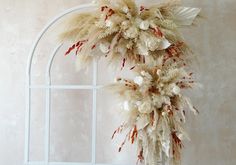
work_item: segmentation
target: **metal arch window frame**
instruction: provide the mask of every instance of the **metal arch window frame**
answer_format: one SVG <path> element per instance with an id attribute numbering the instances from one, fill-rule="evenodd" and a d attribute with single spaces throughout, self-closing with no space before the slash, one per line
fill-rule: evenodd
<path id="1" fill-rule="evenodd" d="M 24 165 L 109 165 L 105 164 L 96 163 L 96 114 L 97 108 L 96 110 L 97 98 L 97 90 L 101 88 L 102 86 L 97 85 L 97 66 L 98 68 L 97 60 L 93 59 L 93 81 L 92 85 L 51 85 L 51 70 L 54 58 L 59 50 L 63 44 L 58 45 L 53 51 L 51 55 L 47 65 L 46 75 L 46 85 L 32 85 L 31 80 L 31 73 L 32 63 L 35 51 L 41 39 L 50 27 L 52 27 L 58 20 L 67 15 L 73 12 L 83 9 L 95 7 L 95 4 L 84 4 L 86 5 L 81 5 L 70 9 L 61 14 L 50 21 L 39 34 L 36 39 L 30 52 L 27 64 L 26 83 L 26 101 L 25 124 L 25 135 L 24 158 Z M 73 162 L 50 162 L 49 158 L 50 150 L 50 112 L 51 106 L 50 108 L 51 102 L 50 100 L 51 96 L 51 89 L 73 89 L 75 90 L 82 89 L 92 90 L 93 95 L 92 114 L 92 158 L 91 162 L 87 163 Z M 34 161 L 30 161 L 29 156 L 30 158 L 30 142 L 31 108 L 31 94 L 32 89 L 45 89 L 46 93 L 45 98 L 46 98 L 45 115 L 45 121 L 44 150 L 44 160 L 39 162 Z M 164 165 L 164 161 L 159 162 Z M 108 164 L 111 165 L 113 164 Z"/>
<path id="2" fill-rule="evenodd" d="M 31 74 L 32 62 L 34 55 L 36 49 L 41 39 L 50 27 L 54 25 L 58 20 L 67 15 L 73 12 L 83 9 L 95 7 L 95 4 L 87 4 L 85 5 L 81 5 L 70 9 L 61 14 L 48 23 L 45 27 L 39 34 L 36 40 L 33 45 L 32 49 L 30 53 L 27 65 L 26 84 L 26 101 L 25 124 L 25 137 L 24 164 L 27 165 L 93 165 L 97 164 L 96 161 L 96 114 L 97 94 L 97 90 L 103 86 L 97 86 L 97 62 L 95 59 L 93 62 L 93 81 L 92 85 L 55 85 L 57 86 L 51 84 L 51 70 L 54 59 L 59 49 L 61 48 L 62 44 L 57 46 L 52 53 L 48 62 L 46 73 L 46 85 L 32 85 L 31 81 Z M 93 96 L 93 103 L 92 108 L 93 106 L 92 119 L 92 159 L 90 163 L 58 162 L 50 162 L 49 158 L 50 150 L 50 119 L 51 99 L 50 101 L 51 95 L 51 89 L 85 89 L 92 90 Z M 30 142 L 31 108 L 31 99 L 32 89 L 45 89 L 46 93 L 45 97 L 46 99 L 45 114 L 45 122 L 44 149 L 44 160 L 39 162 L 30 161 Z"/>

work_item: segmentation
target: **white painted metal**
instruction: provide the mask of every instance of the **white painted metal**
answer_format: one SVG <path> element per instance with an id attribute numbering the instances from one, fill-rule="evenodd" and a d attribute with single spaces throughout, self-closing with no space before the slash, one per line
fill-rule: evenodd
<path id="1" fill-rule="evenodd" d="M 51 76 L 50 72 L 54 57 L 61 46 L 60 44 L 54 51 L 49 61 L 47 69 L 46 78 L 46 84 L 42 86 L 33 86 L 31 83 L 31 76 L 32 62 L 35 52 L 40 40 L 50 27 L 53 25 L 60 19 L 66 15 L 76 11 L 88 9 L 90 9 L 95 6 L 92 4 L 88 4 L 86 5 L 82 5 L 68 10 L 58 16 L 51 21 L 41 32 L 34 43 L 30 53 L 27 65 L 26 84 L 26 103 L 25 124 L 25 143 L 24 160 L 24 164 L 27 165 L 31 164 L 30 160 L 29 162 L 30 142 L 30 131 L 31 109 L 31 97 L 32 89 L 46 89 L 46 100 L 45 127 L 45 138 L 44 136 L 45 143 L 44 160 L 43 165 L 47 165 L 52 163 L 49 162 L 50 130 L 50 105 L 51 89 L 92 89 L 93 91 L 94 99 L 95 97 L 96 91 L 99 87 L 96 86 L 96 78 L 92 86 L 78 86 L 80 85 L 73 86 L 67 85 L 69 86 L 62 85 L 64 86 L 51 86 Z M 92 142 L 93 146 L 92 151 L 94 152 L 93 154 L 93 158 L 95 158 L 95 156 L 94 156 L 96 148 L 95 147 L 96 142 Z M 96 124 L 93 120 L 93 136 L 95 132 L 96 134 Z M 96 108 L 93 108 L 93 114 L 96 114 Z M 95 107 L 96 103 L 96 99 L 95 101 L 93 101 Z M 93 160 L 95 163 L 95 159 Z M 96 137 L 95 139 L 92 140 L 96 140 Z M 97 118 L 92 118 L 95 119 Z"/>
<path id="2" fill-rule="evenodd" d="M 96 114 L 97 102 L 97 86 L 96 88 L 97 84 L 97 61 L 95 58 L 93 61 L 93 105 L 92 122 L 92 164 L 95 165 L 96 163 L 96 118 L 97 112 Z"/>
<path id="3" fill-rule="evenodd" d="M 45 131 L 44 140 L 45 144 L 44 151 L 44 159 L 45 165 L 47 165 L 48 164 L 50 160 L 49 161 L 50 151 L 50 121 L 51 117 L 50 119 L 51 100 L 51 88 L 47 88 L 46 91 L 46 97 L 45 103 L 46 101 L 46 105 L 45 110 L 46 108 L 45 117 Z M 54 59 L 59 49 L 61 48 L 62 44 L 58 46 L 57 46 L 55 50 L 53 52 L 48 62 L 46 73 L 46 85 L 50 87 L 51 85 L 51 70 Z"/>
<path id="4" fill-rule="evenodd" d="M 70 162 L 49 162 L 48 165 L 94 165 L 91 163 L 84 163 Z M 44 162 L 30 162 L 29 165 L 45 165 Z M 108 164 L 105 164 L 98 163 L 95 165 L 108 165 Z M 109 165 L 118 165 L 116 164 L 109 164 Z M 123 164 L 126 165 L 128 164 Z"/>
<path id="5" fill-rule="evenodd" d="M 82 89 L 86 90 L 87 89 L 92 89 L 90 90 L 94 89 L 93 85 L 68 85 L 70 86 L 66 85 L 53 85 L 49 86 L 45 85 L 32 85 L 28 88 L 35 89 L 48 89 L 46 88 L 55 89 L 70 89 L 68 90 L 73 89 Z M 99 85 L 98 85 L 94 88 L 99 89 L 103 87 L 105 86 Z"/>

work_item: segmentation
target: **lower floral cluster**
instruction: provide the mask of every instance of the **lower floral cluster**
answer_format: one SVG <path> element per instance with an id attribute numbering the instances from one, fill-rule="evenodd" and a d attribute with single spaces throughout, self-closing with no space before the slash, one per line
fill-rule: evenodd
<path id="1" fill-rule="evenodd" d="M 188 137 L 183 128 L 185 121 L 186 108 L 191 110 L 196 114 L 198 113 L 197 109 L 193 107 L 189 99 L 182 94 L 181 90 L 183 89 L 192 88 L 195 82 L 193 81 L 192 74 L 187 72 L 182 64 L 174 63 L 163 63 L 164 59 L 163 57 L 149 65 L 137 65 L 134 70 L 137 73 L 133 80 L 118 78 L 116 82 L 108 87 L 116 94 L 119 94 L 122 104 L 122 111 L 125 115 L 125 121 L 113 134 L 112 139 L 118 133 L 128 130 L 128 133 L 125 138 L 124 142 L 120 146 L 119 150 L 120 152 L 126 141 L 130 141 L 131 143 L 138 142 L 138 159 L 141 163 L 144 159 L 146 165 L 154 165 L 163 159 L 163 157 L 171 163 L 175 164 L 180 164 L 181 149 L 183 146 L 182 140 Z"/>

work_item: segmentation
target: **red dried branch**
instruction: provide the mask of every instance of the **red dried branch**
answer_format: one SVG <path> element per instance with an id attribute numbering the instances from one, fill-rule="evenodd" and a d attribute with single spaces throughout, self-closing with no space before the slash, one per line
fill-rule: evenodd
<path id="1" fill-rule="evenodd" d="M 147 7 L 141 6 L 140 7 L 140 12 L 146 11 L 150 10 L 146 8 Z"/>
<path id="2" fill-rule="evenodd" d="M 83 44 L 89 40 L 81 40 L 83 41 L 79 41 L 75 44 L 74 44 L 66 51 L 65 56 L 69 55 L 75 48 L 76 50 L 76 54 L 77 56 L 78 52 L 82 50 L 82 46 L 85 45 Z"/>
<path id="3" fill-rule="evenodd" d="M 112 136 L 112 139 L 114 139 L 114 137 L 117 133 L 121 133 L 122 132 L 124 128 L 124 124 L 123 124 L 115 130 Z"/>
<path id="4" fill-rule="evenodd" d="M 153 110 L 150 114 L 151 122 L 152 127 L 153 126 L 155 121 L 154 115 L 154 111 Z"/>
<path id="5" fill-rule="evenodd" d="M 171 45 L 170 47 L 166 49 L 166 51 L 170 58 L 171 57 L 178 57 L 179 58 L 182 53 L 181 48 L 184 44 L 184 42 L 176 42 L 176 43 Z"/>
<path id="6" fill-rule="evenodd" d="M 155 28 L 151 28 L 149 29 L 153 30 L 154 34 L 158 37 L 162 37 L 161 38 L 164 36 L 161 30 L 157 27 Z"/>
<path id="7" fill-rule="evenodd" d="M 120 146 L 118 151 L 121 152 L 121 151 L 127 140 L 128 138 L 129 142 L 130 140 L 132 145 L 137 138 L 138 133 L 136 125 L 135 124 L 134 128 L 133 128 L 127 133 L 125 138 L 121 145 Z M 113 138 L 115 134 L 119 132 L 120 130 L 118 129 L 122 128 L 123 131 L 123 126 L 122 126 L 118 128 L 114 133 L 112 137 Z"/>
<path id="8" fill-rule="evenodd" d="M 123 58 L 121 70 L 123 70 L 125 66 L 126 60 L 126 58 Z"/>
<path id="9" fill-rule="evenodd" d="M 141 163 L 144 159 L 143 152 L 143 148 L 142 148 L 139 153 L 138 155 L 138 159 L 136 165 L 140 164 L 138 163 L 140 162 Z"/>
<path id="10" fill-rule="evenodd" d="M 137 66 L 134 66 L 129 69 L 132 70 Z"/>
<path id="11" fill-rule="evenodd" d="M 181 148 L 183 147 L 183 146 L 182 142 L 176 134 L 176 132 L 172 132 L 171 136 L 172 135 L 173 142 L 178 146 Z"/>
<path id="12" fill-rule="evenodd" d="M 74 50 L 76 48 L 75 45 L 75 44 L 72 46 L 66 51 L 65 55 L 66 57 L 69 53 L 70 55 L 70 52 Z"/>
<path id="13" fill-rule="evenodd" d="M 91 48 L 92 50 L 96 48 L 96 44 L 94 44 Z"/>
<path id="14" fill-rule="evenodd" d="M 126 136 L 124 140 L 120 146 L 118 151 L 121 152 L 121 151 L 127 140 L 127 137 L 129 139 L 130 138 L 131 130 L 130 130 L 128 134 Z"/>
<path id="15" fill-rule="evenodd" d="M 101 9 L 102 12 L 109 7 L 107 6 L 102 6 Z"/>
<path id="16" fill-rule="evenodd" d="M 137 127 L 136 125 L 135 125 L 132 131 L 131 138 L 131 143 L 133 144 L 135 140 L 136 139 L 138 134 Z"/>

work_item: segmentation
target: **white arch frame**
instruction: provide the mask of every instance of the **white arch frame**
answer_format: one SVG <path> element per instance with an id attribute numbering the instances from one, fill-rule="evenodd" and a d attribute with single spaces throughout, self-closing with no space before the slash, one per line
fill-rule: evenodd
<path id="1" fill-rule="evenodd" d="M 41 39 L 50 27 L 54 25 L 58 20 L 67 15 L 73 12 L 88 8 L 90 9 L 96 6 L 93 4 L 85 4 L 87 5 L 82 5 L 72 8 L 68 10 L 51 20 L 39 34 L 37 38 L 34 43 L 30 53 L 27 65 L 26 84 L 26 97 L 25 130 L 25 140 L 24 163 L 26 165 L 93 165 L 97 164 L 96 161 L 96 108 L 97 100 L 96 96 L 97 94 L 97 90 L 103 86 L 97 86 L 97 62 L 95 59 L 93 62 L 93 85 L 51 85 L 51 70 L 54 58 L 59 50 L 63 44 L 57 46 L 52 53 L 48 62 L 46 73 L 46 85 L 32 85 L 31 81 L 31 77 L 32 61 L 37 47 Z M 50 142 L 50 121 L 51 89 L 89 89 L 93 91 L 93 103 L 92 108 L 93 106 L 92 119 L 92 160 L 90 163 L 86 163 L 58 162 L 49 162 Z M 30 131 L 31 109 L 31 97 L 32 89 L 46 89 L 46 94 L 45 121 L 44 150 L 44 161 L 40 162 L 29 161 L 30 154 L 29 156 L 30 144 Z"/>
<path id="2" fill-rule="evenodd" d="M 70 9 L 59 15 L 50 21 L 43 29 L 39 34 L 36 39 L 30 52 L 27 64 L 26 83 L 26 101 L 25 124 L 25 136 L 24 165 L 109 165 L 107 164 L 100 164 L 96 163 L 96 115 L 97 111 L 96 107 L 97 101 L 97 90 L 103 87 L 98 85 L 97 84 L 97 61 L 93 59 L 93 81 L 92 85 L 51 85 L 51 70 L 54 58 L 59 50 L 63 44 L 59 44 L 53 51 L 50 57 L 48 62 L 45 76 L 46 80 L 46 85 L 32 85 L 31 80 L 31 75 L 32 63 L 35 51 L 41 39 L 50 27 L 51 27 L 60 19 L 69 14 L 79 10 L 88 8 L 89 9 L 96 7 L 95 4 L 84 4 L 86 5 L 81 5 Z M 72 89 L 76 90 L 81 89 L 87 89 L 93 91 L 93 99 L 92 110 L 93 108 L 92 117 L 92 159 L 90 163 L 70 162 L 49 162 L 50 142 L 50 121 L 51 89 Z M 46 93 L 45 97 L 46 101 L 45 114 L 45 124 L 44 147 L 44 160 L 40 162 L 31 161 L 29 160 L 30 140 L 30 130 L 31 108 L 31 97 L 32 89 L 46 89 Z M 164 161 L 159 162 L 164 165 Z M 113 164 L 108 164 L 111 165 Z"/>

